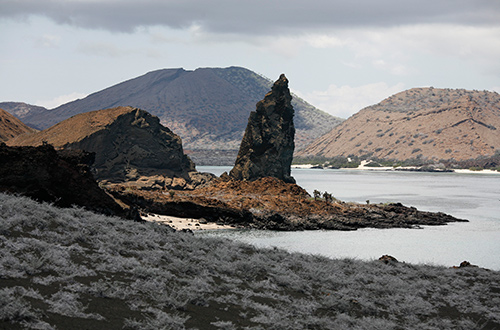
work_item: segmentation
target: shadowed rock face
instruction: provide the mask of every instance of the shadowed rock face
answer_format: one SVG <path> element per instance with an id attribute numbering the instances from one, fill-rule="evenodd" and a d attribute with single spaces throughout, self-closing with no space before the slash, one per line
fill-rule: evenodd
<path id="1" fill-rule="evenodd" d="M 100 188 L 90 172 L 89 166 L 94 161 L 94 154 L 81 151 L 57 151 L 50 145 L 44 145 L 37 147 L 10 147 L 0 142 L 0 192 L 23 194 L 39 201 L 49 202 L 61 207 L 81 206 L 93 211 L 109 215 L 114 215 L 134 219 L 140 219 L 136 210 L 121 205 Z"/>
<path id="2" fill-rule="evenodd" d="M 264 99 L 258 102 L 256 106 L 256 111 L 251 112 L 235 164 L 230 173 L 231 177 L 238 180 L 254 180 L 265 177 L 274 177 L 289 183 L 296 183 L 291 174 L 291 165 L 294 149 L 295 126 L 293 122 L 294 110 L 291 104 L 292 97 L 288 88 L 288 81 L 283 73 L 274 84 L 271 91 L 265 95 Z"/>
<path id="3" fill-rule="evenodd" d="M 172 177 L 187 177 L 187 173 L 195 170 L 194 163 L 184 154 L 181 139 L 169 129 L 160 124 L 159 119 L 140 109 L 134 109 L 117 118 L 113 123 L 106 128 L 80 141 L 74 142 L 66 146 L 67 148 L 80 149 L 96 152 L 96 159 L 95 166 L 97 170 L 96 176 L 100 179 L 109 179 L 115 181 L 122 181 L 136 178 L 140 176 L 161 175 Z"/>

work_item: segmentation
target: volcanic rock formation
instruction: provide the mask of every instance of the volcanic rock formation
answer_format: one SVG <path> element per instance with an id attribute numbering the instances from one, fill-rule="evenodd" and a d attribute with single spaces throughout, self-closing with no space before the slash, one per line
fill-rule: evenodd
<path id="1" fill-rule="evenodd" d="M 127 218 L 140 219 L 138 212 L 133 209 L 120 204 L 98 186 L 91 173 L 89 167 L 93 160 L 94 155 L 83 151 L 57 151 L 51 146 L 46 144 L 38 147 L 10 147 L 0 142 L 0 191 L 5 192 L 22 194 L 40 201 L 49 202 L 61 207 L 81 206 L 93 211 L 109 215 L 115 215 Z"/>
<path id="2" fill-rule="evenodd" d="M 265 95 L 264 99 L 258 102 L 256 106 L 256 111 L 251 112 L 245 132 L 234 167 L 230 172 L 231 177 L 238 180 L 253 180 L 265 177 L 274 177 L 289 183 L 296 183 L 291 174 L 291 165 L 294 149 L 294 141 L 295 129 L 293 121 L 294 110 L 291 104 L 292 97 L 288 88 L 288 81 L 283 73 L 274 84 L 271 91 Z"/>
<path id="3" fill-rule="evenodd" d="M 14 116 L 0 108 L 0 142 L 4 142 L 19 135 L 30 132 L 36 131 L 27 126 Z"/>
<path id="4" fill-rule="evenodd" d="M 314 199 L 302 188 L 296 184 L 286 183 L 275 178 L 267 177 L 252 181 L 246 181 L 215 179 L 205 186 L 192 190 L 181 191 L 173 195 L 165 194 L 160 191 L 142 191 L 126 189 L 117 185 L 108 191 L 128 204 L 135 205 L 144 211 L 159 214 L 189 218 L 203 219 L 209 222 L 245 228 L 291 231 L 296 230 L 356 230 L 362 228 L 417 228 L 422 225 L 443 225 L 449 222 L 462 222 L 468 220 L 458 219 L 446 214 L 420 211 L 413 207 L 407 207 L 399 203 L 377 204 L 366 204 L 346 203 L 338 200 Z"/>
<path id="5" fill-rule="evenodd" d="M 184 154 L 181 139 L 169 129 L 161 125 L 158 118 L 140 109 L 129 107 L 117 107 L 117 108 L 95 111 L 77 115 L 39 133 L 19 137 L 10 141 L 9 145 L 41 145 L 44 141 L 58 148 L 71 149 L 79 149 L 95 153 L 94 171 L 97 179 L 115 182 L 134 181 L 139 186 L 155 186 L 155 188 L 184 188 L 192 179 L 190 173 L 195 171 L 194 163 Z"/>

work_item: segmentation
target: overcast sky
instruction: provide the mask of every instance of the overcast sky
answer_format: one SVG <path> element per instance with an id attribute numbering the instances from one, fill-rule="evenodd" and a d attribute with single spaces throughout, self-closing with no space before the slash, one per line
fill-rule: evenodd
<path id="1" fill-rule="evenodd" d="M 50 108 L 157 69 L 242 66 L 275 80 L 283 73 L 287 75 L 292 90 L 311 104 L 334 115 L 346 118 L 366 106 L 376 103 L 397 92 L 414 87 L 459 88 L 500 91 L 500 0 L 248 0 L 0 0 L 0 101 L 20 101 Z"/>

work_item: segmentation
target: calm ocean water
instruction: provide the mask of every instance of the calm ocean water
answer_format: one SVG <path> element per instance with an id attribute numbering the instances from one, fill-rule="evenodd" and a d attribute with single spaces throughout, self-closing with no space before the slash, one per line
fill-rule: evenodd
<path id="1" fill-rule="evenodd" d="M 365 203 L 367 199 L 371 203 L 400 202 L 407 206 L 414 206 L 420 210 L 445 212 L 459 218 L 468 219 L 469 223 L 454 223 L 443 226 L 427 226 L 422 229 L 364 229 L 352 232 L 324 231 L 281 232 L 248 230 L 219 231 L 203 232 L 198 235 L 212 235 L 225 237 L 250 243 L 260 247 L 269 247 L 274 246 L 292 251 L 323 255 L 334 258 L 350 257 L 365 260 L 373 260 L 384 254 L 389 254 L 401 261 L 449 266 L 456 265 L 465 260 L 485 268 L 500 270 L 500 174 L 478 174 L 395 172 L 340 170 L 292 169 L 292 174 L 300 185 L 310 193 L 315 189 L 331 192 L 336 199 Z M 230 171 L 230 167 L 201 167 L 198 170 L 219 175 L 225 171 Z"/>

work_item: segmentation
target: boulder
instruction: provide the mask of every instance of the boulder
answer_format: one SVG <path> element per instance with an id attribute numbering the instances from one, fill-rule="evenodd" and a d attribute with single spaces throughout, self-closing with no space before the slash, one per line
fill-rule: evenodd
<path id="1" fill-rule="evenodd" d="M 386 264 L 398 263 L 398 261 L 395 257 L 388 255 L 383 255 L 377 260 L 384 262 Z"/>
<path id="2" fill-rule="evenodd" d="M 459 266 L 454 266 L 451 268 L 469 268 L 469 267 L 473 268 L 477 268 L 479 266 L 471 264 L 469 261 L 462 261 Z"/>
<path id="3" fill-rule="evenodd" d="M 288 80 L 283 73 L 274 84 L 270 92 L 265 95 L 264 99 L 257 103 L 256 110 L 251 112 L 245 132 L 234 167 L 230 172 L 229 176 L 238 180 L 254 180 L 265 177 L 274 177 L 289 183 L 296 183 L 291 174 L 291 163 L 293 158 L 295 129 L 293 120 L 294 110 L 291 104 L 292 97 L 288 87 Z"/>

